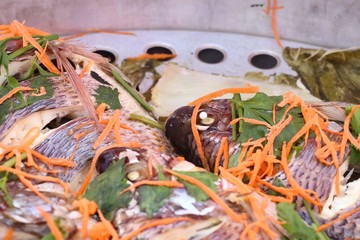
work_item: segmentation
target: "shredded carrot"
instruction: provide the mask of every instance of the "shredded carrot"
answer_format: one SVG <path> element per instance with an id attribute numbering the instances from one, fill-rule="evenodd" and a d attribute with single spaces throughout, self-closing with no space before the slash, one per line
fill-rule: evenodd
<path id="1" fill-rule="evenodd" d="M 178 217 L 176 218 L 167 218 L 155 220 L 152 221 L 143 225 L 137 229 L 127 235 L 120 238 L 120 240 L 128 240 L 132 239 L 138 235 L 142 232 L 150 228 L 156 227 L 162 225 L 166 225 L 171 224 L 176 222 L 185 221 L 192 221 L 192 219 L 187 217 Z"/>
<path id="2" fill-rule="evenodd" d="M 9 227 L 4 237 L 4 240 L 11 240 L 14 232 L 14 230 L 11 226 L 10 229 Z"/>
<path id="3" fill-rule="evenodd" d="M 82 236 L 84 239 L 88 237 L 88 224 L 90 215 L 95 214 L 98 207 L 97 205 L 94 201 L 90 201 L 85 198 L 83 198 L 79 200 L 75 200 L 73 203 L 73 206 L 77 207 L 82 215 L 82 229 L 81 227 Z"/>
<path id="4" fill-rule="evenodd" d="M 284 143 L 283 146 L 281 156 L 281 164 L 283 168 L 283 170 L 286 176 L 289 183 L 296 192 L 302 197 L 309 202 L 317 206 L 321 207 L 322 205 L 322 203 L 315 200 L 309 195 L 308 194 L 305 190 L 300 187 L 291 174 L 290 170 L 288 166 L 288 163 L 286 151 L 286 143 Z"/>
<path id="5" fill-rule="evenodd" d="M 84 67 L 79 76 L 81 80 L 81 77 L 82 79 L 84 75 L 90 71 L 92 66 L 94 63 L 93 61 L 89 61 L 85 67 Z"/>
<path id="6" fill-rule="evenodd" d="M 136 130 L 125 124 L 121 123 L 120 122 L 120 126 L 123 130 L 124 129 L 128 130 L 135 134 L 139 134 L 139 131 Z"/>
<path id="7" fill-rule="evenodd" d="M 108 231 L 105 225 L 101 222 L 96 222 L 98 223 L 93 224 L 89 231 L 89 235 L 90 239 L 95 240 L 107 240 L 111 239 L 111 235 Z"/>
<path id="8" fill-rule="evenodd" d="M 30 91 L 35 89 L 28 87 L 20 86 L 15 88 L 14 88 L 11 90 L 6 94 L 2 97 L 0 99 L 0 104 L 1 104 L 5 101 L 10 98 L 14 95 L 20 91 Z"/>
<path id="9" fill-rule="evenodd" d="M 105 111 L 105 110 L 110 108 L 110 106 L 105 103 L 101 103 L 96 109 L 96 114 L 97 112 L 99 122 L 102 123 L 104 122 L 102 122 L 103 120 L 103 115 Z"/>
<path id="10" fill-rule="evenodd" d="M 196 122 L 199 109 L 201 105 L 199 104 L 195 106 L 191 117 L 191 128 L 193 135 L 194 139 L 196 143 L 198 154 L 199 156 L 203 167 L 208 171 L 210 170 L 210 168 L 204 153 L 204 151 L 202 147 L 201 139 L 197 128 Z"/>
<path id="11" fill-rule="evenodd" d="M 120 192 L 120 194 L 122 194 L 126 192 L 134 189 L 138 187 L 143 185 L 160 186 L 178 188 L 183 188 L 184 186 L 183 184 L 176 181 L 155 181 L 147 180 L 144 180 L 136 182 L 129 187 Z"/>
<path id="12" fill-rule="evenodd" d="M 28 31 L 24 26 L 24 25 L 19 22 L 16 20 L 15 19 L 12 23 L 17 30 L 21 35 L 22 36 L 25 43 L 25 44 L 22 45 L 26 46 L 27 44 L 28 41 L 32 46 L 34 46 L 41 54 L 44 50 L 39 44 L 31 35 Z"/>
<path id="13" fill-rule="evenodd" d="M 238 192 L 244 195 L 252 193 L 253 191 L 251 187 L 243 183 L 241 179 L 239 178 L 237 178 L 229 172 L 229 169 L 224 169 L 223 167 L 219 167 L 220 172 L 220 176 L 229 182 L 236 186 Z"/>
<path id="14" fill-rule="evenodd" d="M 56 240 L 62 240 L 63 238 L 63 236 L 61 232 L 55 222 L 51 215 L 39 207 L 37 207 L 37 209 L 45 220 L 46 221 L 49 228 L 53 236 Z"/>
<path id="15" fill-rule="evenodd" d="M 103 216 L 102 212 L 98 209 L 98 214 L 102 223 L 103 223 L 107 231 L 112 237 L 111 239 L 114 240 L 118 240 L 119 238 L 117 233 L 110 221 L 109 221 Z"/>
<path id="16" fill-rule="evenodd" d="M 249 86 L 251 87 L 237 88 L 228 88 L 224 89 L 214 92 L 211 93 L 199 98 L 196 100 L 190 103 L 189 102 L 189 106 L 195 106 L 204 103 L 213 99 L 221 96 L 226 94 L 243 93 L 254 93 L 258 92 L 259 88 L 256 86 Z"/>
<path id="17" fill-rule="evenodd" d="M 152 158 L 149 158 L 147 162 L 147 168 L 149 175 L 150 180 L 154 175 L 153 170 L 153 166 L 152 162 L 153 162 Z"/>
<path id="18" fill-rule="evenodd" d="M 0 171 L 4 171 L 12 173 L 18 176 L 19 177 L 24 177 L 29 178 L 46 181 L 47 182 L 51 182 L 58 183 L 64 188 L 65 192 L 68 192 L 68 185 L 59 179 L 54 177 L 47 176 L 35 175 L 21 171 L 21 170 L 8 167 L 0 165 Z M 30 181 L 29 183 L 31 184 Z"/>
<path id="19" fill-rule="evenodd" d="M 242 222 L 243 220 L 238 213 L 234 212 L 221 198 L 221 197 L 217 195 L 214 191 L 201 182 L 194 178 L 186 175 L 181 174 L 169 169 L 165 168 L 164 167 L 164 171 L 165 171 L 192 184 L 198 187 L 202 190 L 215 202 L 221 207 L 223 208 L 224 212 L 228 214 L 232 219 L 233 220 L 238 222 Z"/>
<path id="20" fill-rule="evenodd" d="M 119 110 L 115 110 L 113 115 L 110 119 L 108 123 L 103 131 L 99 136 L 93 145 L 94 150 L 95 149 L 99 147 L 102 142 L 110 132 L 120 115 L 120 111 Z"/>
<path id="21" fill-rule="evenodd" d="M 60 74 L 60 72 L 57 68 L 51 61 L 47 54 L 46 55 L 46 50 L 48 43 L 47 41 L 45 48 L 39 52 L 35 51 L 35 54 L 38 58 L 41 63 L 43 63 L 46 68 L 51 72 L 58 75 Z"/>
<path id="22" fill-rule="evenodd" d="M 229 144 L 227 142 L 227 137 L 223 137 L 221 140 L 221 141 L 217 154 L 214 167 L 214 173 L 217 174 L 218 174 L 219 170 L 220 162 L 221 158 L 225 151 L 225 145 Z"/>
<path id="23" fill-rule="evenodd" d="M 244 117 L 240 118 L 241 121 L 241 119 L 248 123 L 250 123 L 256 125 L 261 125 L 266 127 L 270 129 L 272 126 L 268 123 L 267 122 L 254 119 L 248 118 L 242 118 Z"/>
<path id="24" fill-rule="evenodd" d="M 351 210 L 339 216 L 335 219 L 324 224 L 320 226 L 316 229 L 318 232 L 322 231 L 331 226 L 336 222 L 347 218 L 352 215 L 360 211 L 360 207 L 358 207 L 356 208 Z"/>
<path id="25" fill-rule="evenodd" d="M 171 59 L 176 57 L 176 55 L 174 54 L 165 54 L 161 53 L 157 54 L 146 54 L 148 53 L 135 57 L 126 58 L 129 60 L 135 60 L 152 59 L 158 60 Z"/>

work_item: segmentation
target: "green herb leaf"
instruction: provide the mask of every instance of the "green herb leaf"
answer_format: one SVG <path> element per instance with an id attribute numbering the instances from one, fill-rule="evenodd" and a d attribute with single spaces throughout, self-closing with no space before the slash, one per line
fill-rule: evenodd
<path id="1" fill-rule="evenodd" d="M 112 220 L 115 209 L 116 210 L 123 207 L 127 207 L 132 198 L 131 192 L 126 192 L 120 195 L 120 192 L 129 186 L 127 182 L 124 164 L 124 158 L 111 164 L 107 170 L 103 173 L 96 177 L 89 185 L 85 193 L 84 197 L 97 203 L 100 209 L 104 214 L 107 219 Z"/>
<path id="2" fill-rule="evenodd" d="M 10 112 L 21 109 L 38 101 L 44 99 L 48 99 L 52 97 L 54 93 L 53 85 L 48 81 L 46 77 L 38 76 L 31 81 L 30 87 L 40 90 L 40 87 L 44 87 L 46 91 L 46 94 L 39 96 L 29 96 L 24 102 L 23 100 L 22 93 L 19 93 L 3 102 L 0 106 L 0 125 L 5 121 L 6 117 Z M 0 97 L 5 95 L 12 89 L 9 85 L 0 87 Z M 16 86 L 16 82 L 11 80 L 11 85 Z"/>
<path id="3" fill-rule="evenodd" d="M 4 198 L 8 206 L 12 207 L 13 205 L 13 201 L 9 193 L 8 192 L 6 182 L 7 184 L 8 178 L 8 172 L 6 172 L 0 179 L 0 189 L 3 193 L 4 194 Z"/>
<path id="4" fill-rule="evenodd" d="M 40 90 L 40 88 L 43 87 L 45 88 L 46 94 L 39 96 L 29 96 L 27 99 L 27 105 L 30 105 L 40 100 L 47 99 L 51 98 L 54 94 L 54 89 L 52 85 L 45 76 L 38 76 L 31 81 L 30 87 L 38 90 L 39 92 Z"/>
<path id="5" fill-rule="evenodd" d="M 192 177 L 203 183 L 215 192 L 216 192 L 217 188 L 215 184 L 219 177 L 216 175 L 212 173 L 208 172 L 204 172 L 184 171 L 177 171 L 178 173 Z M 187 182 L 187 181 L 178 178 L 178 181 L 184 184 L 188 194 L 195 198 L 198 201 L 205 201 L 210 198 L 209 197 L 203 190 L 196 186 Z"/>
<path id="6" fill-rule="evenodd" d="M 356 110 L 350 121 L 350 124 L 353 134 L 357 136 L 358 135 L 360 134 L 360 109 L 359 109 L 357 110 Z M 352 145 L 351 146 L 351 150 L 349 158 L 349 163 L 353 165 L 357 165 L 360 164 L 360 149 L 358 149 Z M 347 113 L 347 116 L 354 106 L 353 105 L 351 106 L 346 107 L 346 115 Z"/>
<path id="7" fill-rule="evenodd" d="M 294 204 L 286 203 L 278 203 L 276 206 L 277 214 L 280 220 L 285 222 L 286 223 L 281 226 L 286 230 L 289 235 L 289 239 L 305 240 L 310 239 L 317 239 L 317 234 L 315 230 L 306 224 L 295 210 L 295 206 Z"/>
<path id="8" fill-rule="evenodd" d="M 138 197 L 140 208 L 141 210 L 146 212 L 148 217 L 151 218 L 155 212 L 156 212 L 164 205 L 165 201 L 169 198 L 171 193 L 171 189 L 169 187 L 144 185 L 145 186 L 141 186 L 136 190 L 139 194 L 139 199 Z M 158 176 L 159 180 L 166 180 L 166 178 L 161 169 L 161 167 L 159 167 L 158 172 Z"/>
<path id="9" fill-rule="evenodd" d="M 97 104 L 106 103 L 112 109 L 121 109 L 122 106 L 121 105 L 119 99 L 119 93 L 117 88 L 113 88 L 101 85 L 95 90 L 95 91 L 97 95 L 95 95 L 96 101 Z"/>
<path id="10" fill-rule="evenodd" d="M 238 159 L 241 153 L 241 149 L 234 154 L 230 156 L 229 161 L 228 168 L 232 168 L 238 166 L 239 162 L 239 160 Z"/>
<path id="11" fill-rule="evenodd" d="M 243 109 L 243 115 L 245 118 L 249 118 L 265 122 L 271 125 L 274 125 L 272 112 L 274 104 L 278 104 L 282 100 L 282 96 L 268 96 L 263 93 L 257 93 L 254 97 L 245 101 L 241 101 L 237 103 L 238 107 Z M 295 108 L 290 110 L 288 114 L 292 115 L 292 121 L 276 138 L 274 144 L 274 149 L 275 153 L 279 154 L 279 150 L 283 141 L 287 142 L 301 129 L 304 124 L 304 121 L 301 112 L 300 108 Z M 243 127 L 246 131 L 241 132 L 238 142 L 242 143 L 247 141 L 251 138 L 254 140 L 264 137 L 268 132 L 267 126 L 257 125 L 253 124 L 244 122 Z M 280 121 L 285 112 L 286 108 L 276 108 L 276 123 Z"/>

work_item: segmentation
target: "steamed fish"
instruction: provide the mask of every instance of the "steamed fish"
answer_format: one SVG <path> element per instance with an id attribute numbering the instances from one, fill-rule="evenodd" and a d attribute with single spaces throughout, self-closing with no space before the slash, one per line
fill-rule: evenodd
<path id="1" fill-rule="evenodd" d="M 0 236 L 9 239 L 193 239 L 263 239 L 299 238 L 312 239 L 324 237 L 323 232 L 314 230 L 313 215 L 319 221 L 318 225 L 334 220 L 334 224 L 320 226 L 330 238 L 359 238 L 358 215 L 358 197 L 344 204 L 334 213 L 328 213 L 327 218 L 318 211 L 322 207 L 330 209 L 334 201 L 339 201 L 354 187 L 345 184 L 348 177 L 342 178 L 350 148 L 345 144 L 336 145 L 335 149 L 342 158 L 339 162 L 331 161 L 332 148 L 323 148 L 324 163 L 319 163 L 316 157 L 309 160 L 305 154 L 314 151 L 314 142 L 312 133 L 301 153 L 288 164 L 282 141 L 278 148 L 261 152 L 261 145 L 255 145 L 257 160 L 247 158 L 247 166 L 238 165 L 244 142 L 231 141 L 231 136 L 240 137 L 240 131 L 233 132 L 229 124 L 230 118 L 222 120 L 222 116 L 228 116 L 228 102 L 213 103 L 214 111 L 220 107 L 218 120 L 209 114 L 201 114 L 199 130 L 205 133 L 214 133 L 208 141 L 209 146 L 203 150 L 205 157 L 199 153 L 198 139 L 192 140 L 197 132 L 188 130 L 191 108 L 177 118 L 177 111 L 166 122 L 168 141 L 162 129 L 154 128 L 152 123 L 158 124 L 150 106 L 126 81 L 126 76 L 104 58 L 74 45 L 53 39 L 57 37 L 14 21 L 10 26 L 3 26 L 4 31 L 8 33 L 0 42 L 1 51 L 0 132 L 1 139 L 0 146 Z M 317 169 L 327 177 L 301 179 L 301 166 L 310 163 L 309 169 Z M 295 119 L 298 112 L 295 108 L 274 119 L 283 127 L 271 128 L 276 132 L 281 132 L 290 119 L 287 113 Z M 337 125 L 333 125 L 329 137 L 332 144 L 341 142 L 337 134 L 341 131 Z M 192 152 L 177 154 L 170 142 L 178 149 L 174 136 L 185 146 L 191 143 L 186 150 Z M 294 189 L 293 175 L 303 191 Z M 224 150 L 221 155 L 214 149 L 219 149 L 219 136 Z M 309 210 L 305 211 L 301 198 L 309 202 Z M 201 164 L 208 158 L 210 167 L 204 169 Z M 298 125 L 288 131 L 294 133 L 303 126 Z M 280 195 L 272 195 L 267 191 L 276 189 Z M 138 116 L 141 121 L 131 120 L 132 113 Z M 337 218 L 341 213 L 352 214 L 346 217 Z M 328 123 L 319 119 L 313 125 Z M 320 134 L 325 129 L 319 128 Z M 282 186 L 274 183 L 280 181 Z"/>

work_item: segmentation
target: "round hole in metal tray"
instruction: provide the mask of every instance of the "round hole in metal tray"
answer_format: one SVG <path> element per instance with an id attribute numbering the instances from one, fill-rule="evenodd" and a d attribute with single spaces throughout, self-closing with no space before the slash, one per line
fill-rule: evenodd
<path id="1" fill-rule="evenodd" d="M 226 57 L 225 50 L 224 50 L 217 46 L 209 46 L 197 50 L 196 53 L 197 58 L 201 61 L 207 63 L 212 64 L 216 64 L 221 62 L 224 61 L 225 57 Z"/>
<path id="2" fill-rule="evenodd" d="M 94 53 L 100 54 L 100 55 L 109 59 L 110 63 L 111 63 L 115 62 L 116 58 L 115 54 L 108 50 L 99 50 L 101 49 L 94 51 Z"/>
<path id="3" fill-rule="evenodd" d="M 261 69 L 267 70 L 272 69 L 276 67 L 280 64 L 280 58 L 273 54 L 268 52 L 258 52 L 260 53 L 255 53 L 251 55 L 250 54 L 249 60 L 250 64 L 255 67 Z"/>
<path id="4" fill-rule="evenodd" d="M 155 44 L 148 47 L 145 52 L 148 54 L 175 54 L 175 51 L 169 46 L 161 44 Z M 172 58 L 166 58 L 168 59 L 163 59 L 163 61 L 169 60 Z"/>

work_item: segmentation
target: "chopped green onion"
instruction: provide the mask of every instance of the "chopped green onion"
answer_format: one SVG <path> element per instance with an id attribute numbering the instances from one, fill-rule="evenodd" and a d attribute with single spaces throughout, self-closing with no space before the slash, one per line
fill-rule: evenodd
<path id="1" fill-rule="evenodd" d="M 139 115 L 135 114 L 130 114 L 130 118 L 128 119 L 138 121 L 155 128 L 157 128 L 161 130 L 164 130 L 164 126 L 161 124 L 144 116 Z"/>
<path id="2" fill-rule="evenodd" d="M 131 96 L 135 98 L 140 105 L 148 111 L 151 112 L 153 111 L 153 107 L 144 100 L 137 91 L 133 89 L 115 70 L 112 70 L 112 73 L 116 80 L 128 91 Z"/>

